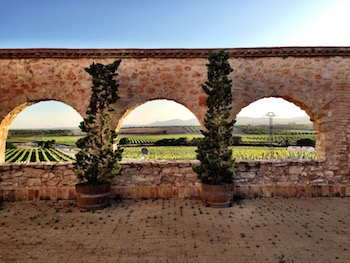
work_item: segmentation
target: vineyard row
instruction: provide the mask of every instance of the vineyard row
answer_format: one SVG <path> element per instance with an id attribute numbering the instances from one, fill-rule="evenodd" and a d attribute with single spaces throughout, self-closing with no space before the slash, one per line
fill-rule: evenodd
<path id="1" fill-rule="evenodd" d="M 25 162 L 23 163 L 32 162 L 71 162 L 75 160 L 74 158 L 60 150 L 61 149 L 54 148 L 56 149 L 40 149 L 34 148 L 36 149 L 10 149 L 6 150 L 5 155 L 5 162 L 7 163 L 18 162 Z"/>
<path id="2" fill-rule="evenodd" d="M 267 147 L 254 147 L 238 146 L 233 148 L 233 157 L 237 160 L 268 160 L 272 159 L 277 160 L 294 160 L 299 159 L 314 160 L 318 157 L 316 151 L 312 152 L 290 152 L 285 148 L 275 148 L 273 152 Z M 152 146 L 147 147 L 149 155 L 143 156 L 141 152 L 142 147 L 124 147 L 123 158 L 130 159 L 140 159 L 143 157 L 150 160 L 192 160 L 196 159 L 196 152 L 197 147 L 187 146 Z M 73 162 L 74 158 L 58 149 L 11 149 L 6 151 L 5 156 L 5 160 L 7 163 L 16 162 Z"/>

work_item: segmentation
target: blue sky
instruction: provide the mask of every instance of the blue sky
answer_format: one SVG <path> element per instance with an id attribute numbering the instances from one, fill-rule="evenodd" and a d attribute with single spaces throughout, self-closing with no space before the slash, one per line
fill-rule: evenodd
<path id="1" fill-rule="evenodd" d="M 192 48 L 294 46 L 350 46 L 350 35 L 348 27 L 350 23 L 350 1 L 344 0 L 233 0 L 182 0 L 175 1 L 135 0 L 122 1 L 60 0 L 48 0 L 44 1 L 38 0 L 26 1 L 10 0 L 6 1 L 0 0 L 0 48 Z M 56 105 L 58 111 L 65 116 L 73 114 L 65 107 L 61 108 Z M 24 118 L 29 118 L 44 107 L 39 104 L 33 105 L 40 108 Z M 142 110 L 144 116 L 138 116 L 139 120 L 145 120 L 147 107 Z M 57 120 L 56 126 L 71 126 Z M 59 114 L 52 114 L 49 117 L 50 121 Z M 36 126 L 34 119 L 28 122 Z M 16 119 L 12 126 L 18 125 Z M 45 122 L 41 116 L 40 123 Z M 27 109 L 20 114 L 26 114 Z M 163 109 L 167 109 L 166 103 Z"/>

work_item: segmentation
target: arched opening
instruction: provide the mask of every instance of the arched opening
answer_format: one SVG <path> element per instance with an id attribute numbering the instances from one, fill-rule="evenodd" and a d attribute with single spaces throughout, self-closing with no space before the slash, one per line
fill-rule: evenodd
<path id="1" fill-rule="evenodd" d="M 82 135 L 79 128 L 79 124 L 83 119 L 76 110 L 64 103 L 56 101 L 43 101 L 39 102 L 26 102 L 12 110 L 1 122 L 1 154 L 0 162 L 43 162 L 48 161 L 53 162 L 74 161 L 74 152 L 73 148 L 77 139 Z"/>
<path id="2" fill-rule="evenodd" d="M 200 131 L 202 127 L 198 119 L 190 109 L 183 105 L 172 100 L 162 99 L 158 99 L 140 103 L 127 110 L 124 115 L 120 120 L 118 125 L 119 139 L 119 144 L 124 146 L 124 158 L 129 159 L 139 159 L 143 158 L 159 160 L 186 160 L 195 159 L 195 147 L 198 140 L 202 135 Z M 142 148 L 147 148 L 148 153 L 143 155 L 141 151 Z"/>
<path id="3" fill-rule="evenodd" d="M 324 157 L 324 144 L 319 126 L 312 112 L 300 103 L 296 102 L 289 98 L 280 98 L 270 97 L 257 100 L 244 107 L 236 116 L 235 135 L 240 137 L 241 146 L 247 147 L 241 150 L 239 158 L 244 159 L 277 159 L 282 160 L 291 159 L 322 160 Z"/>
<path id="4" fill-rule="evenodd" d="M 180 124 L 202 126 L 201 120 L 193 110 L 179 102 L 174 100 L 164 99 L 154 99 L 138 103 L 128 108 L 119 120 L 117 127 L 117 131 L 123 126 L 131 126 L 137 124 L 136 126 L 148 125 L 156 122 L 174 120 L 178 119 Z"/>

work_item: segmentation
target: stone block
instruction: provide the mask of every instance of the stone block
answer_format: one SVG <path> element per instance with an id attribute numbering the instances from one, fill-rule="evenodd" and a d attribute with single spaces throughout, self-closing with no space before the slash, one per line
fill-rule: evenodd
<path id="1" fill-rule="evenodd" d="M 291 174 L 290 176 L 290 180 L 293 181 L 298 181 L 300 179 L 300 175 L 298 174 Z"/>
<path id="2" fill-rule="evenodd" d="M 9 172 L 8 172 L 1 174 L 0 181 L 0 182 L 4 182 L 9 181 L 12 179 L 12 174 Z"/>
<path id="3" fill-rule="evenodd" d="M 266 185 L 262 187 L 263 191 L 263 197 L 272 197 L 271 194 L 271 189 L 270 191 L 271 186 L 266 186 Z"/>
<path id="4" fill-rule="evenodd" d="M 311 183 L 314 184 L 320 184 L 324 183 L 324 179 L 320 178 L 314 180 L 312 180 Z"/>
<path id="5" fill-rule="evenodd" d="M 345 186 L 345 189 L 346 197 L 350 197 L 350 186 Z"/>
<path id="6" fill-rule="evenodd" d="M 73 200 L 75 198 L 76 192 L 75 187 L 73 188 L 69 188 L 68 197 L 69 200 Z"/>
<path id="7" fill-rule="evenodd" d="M 346 188 L 347 187 L 343 186 L 338 187 L 340 188 L 340 197 L 346 197 Z"/>
<path id="8" fill-rule="evenodd" d="M 172 175 L 164 175 L 162 178 L 162 184 L 166 185 L 167 184 L 173 185 L 176 179 L 176 177 Z"/>
<path id="9" fill-rule="evenodd" d="M 69 198 L 69 189 L 65 188 L 59 188 L 57 192 L 57 199 L 68 200 Z"/>
<path id="10" fill-rule="evenodd" d="M 11 165 L 11 169 L 14 170 L 19 170 L 23 167 L 20 166 L 22 165 L 18 163 L 14 163 Z"/>
<path id="11" fill-rule="evenodd" d="M 273 166 L 276 167 L 286 167 L 290 165 L 290 163 L 285 161 L 280 161 L 273 163 Z"/>
<path id="12" fill-rule="evenodd" d="M 53 179 L 46 181 L 45 184 L 42 185 L 44 185 L 52 187 L 54 186 L 58 186 L 60 183 L 60 182 L 58 178 L 53 178 Z"/>
<path id="13" fill-rule="evenodd" d="M 130 169 L 123 170 L 122 173 L 123 176 L 134 176 L 139 174 L 138 170 L 135 168 L 128 168 Z"/>
<path id="14" fill-rule="evenodd" d="M 146 169 L 144 168 L 140 170 L 139 173 L 140 174 L 145 175 L 143 176 L 148 176 L 153 174 L 154 172 L 154 170 L 150 168 L 146 168 Z"/>
<path id="15" fill-rule="evenodd" d="M 324 174 L 326 177 L 333 177 L 334 175 L 334 171 L 325 171 Z"/>
<path id="16" fill-rule="evenodd" d="M 161 173 L 164 175 L 171 175 L 178 174 L 180 171 L 179 167 L 175 166 L 170 166 L 172 167 L 167 167 L 162 169 Z"/>
<path id="17" fill-rule="evenodd" d="M 141 184 L 148 181 L 148 179 L 142 176 L 137 175 L 133 175 L 131 176 L 131 180 L 134 184 L 138 185 L 136 184 Z"/>
<path id="18" fill-rule="evenodd" d="M 41 186 L 41 179 L 39 178 L 29 178 L 27 182 L 29 188 L 30 187 Z"/>
<path id="19" fill-rule="evenodd" d="M 51 198 L 50 193 L 48 193 L 46 188 L 42 188 L 40 189 L 39 190 L 39 199 L 42 200 L 50 200 Z"/>
<path id="20" fill-rule="evenodd" d="M 1 164 L 0 167 L 0 172 L 6 171 L 10 171 L 11 169 L 11 164 Z"/>
<path id="21" fill-rule="evenodd" d="M 36 169 L 43 169 L 44 167 L 44 163 L 40 162 L 42 163 L 36 163 L 35 166 Z"/>
<path id="22" fill-rule="evenodd" d="M 197 174 L 193 171 L 192 167 L 184 167 L 186 168 L 181 168 L 180 171 L 180 173 L 185 174 Z"/>
<path id="23" fill-rule="evenodd" d="M 28 196 L 27 197 L 28 193 L 28 190 L 26 189 L 15 189 L 15 201 L 20 201 L 27 200 Z"/>
<path id="24" fill-rule="evenodd" d="M 239 174 L 241 178 L 246 179 L 252 179 L 256 177 L 256 173 L 254 172 L 240 172 Z"/>
<path id="25" fill-rule="evenodd" d="M 173 187 L 161 187 L 159 188 L 158 189 L 158 193 L 157 198 L 175 198 L 179 197 L 179 192 L 182 192 L 183 192 L 181 188 Z M 180 194 L 183 195 L 182 193 Z"/>
<path id="26" fill-rule="evenodd" d="M 43 168 L 44 170 L 48 170 L 55 169 L 55 164 L 51 163 L 45 163 Z"/>
<path id="27" fill-rule="evenodd" d="M 328 197 L 329 195 L 329 186 L 327 185 L 323 185 L 321 186 L 322 190 L 322 197 Z"/>
<path id="28" fill-rule="evenodd" d="M 304 169 L 304 167 L 302 166 L 293 166 L 289 167 L 289 172 L 292 176 L 292 174 L 295 175 L 301 175 Z"/>

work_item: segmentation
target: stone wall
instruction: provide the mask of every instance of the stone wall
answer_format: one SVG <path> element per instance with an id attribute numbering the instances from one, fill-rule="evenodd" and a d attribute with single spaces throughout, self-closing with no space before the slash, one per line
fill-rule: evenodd
<path id="1" fill-rule="evenodd" d="M 237 195 L 245 197 L 265 197 L 280 196 L 291 197 L 338 196 L 350 196 L 350 176 L 336 176 L 333 170 L 325 169 L 325 162 L 305 161 L 238 161 L 236 165 L 236 178 L 235 183 Z M 183 198 L 200 196 L 200 183 L 192 169 L 193 166 L 198 165 L 198 161 L 150 162 L 122 162 L 121 176 L 116 177 L 112 183 L 112 197 L 120 196 L 126 198 L 167 198 L 174 197 Z M 74 185 L 78 182 L 72 170 L 72 164 L 52 163 L 38 163 L 36 164 L 5 164 L 0 166 L 0 195 L 3 199 L 12 201 L 21 200 L 42 200 L 75 199 L 75 190 Z"/>
<path id="2" fill-rule="evenodd" d="M 166 99 L 178 102 L 188 108 L 203 125 L 206 109 L 206 95 L 200 86 L 206 81 L 208 49 L 88 49 L 0 49 L 0 90 L 2 95 L 0 99 L 0 163 L 5 162 L 5 144 L 9 127 L 18 114 L 28 106 L 41 101 L 52 100 L 63 102 L 72 107 L 83 116 L 89 103 L 91 78 L 83 69 L 93 62 L 108 63 L 122 57 L 122 62 L 118 70 L 119 95 L 120 99 L 115 105 L 115 111 L 112 118 L 113 128 L 118 129 L 126 115 L 138 106 L 151 100 Z M 285 47 L 281 48 L 255 48 L 227 49 L 230 53 L 229 63 L 234 70 L 231 74 L 233 99 L 233 115 L 236 116 L 243 108 L 260 99 L 268 97 L 282 98 L 293 103 L 306 111 L 313 123 L 317 134 L 317 159 L 327 161 L 327 170 L 336 165 L 339 169 L 333 172 L 337 175 L 350 174 L 350 109 L 349 105 L 350 91 L 350 47 Z"/>

